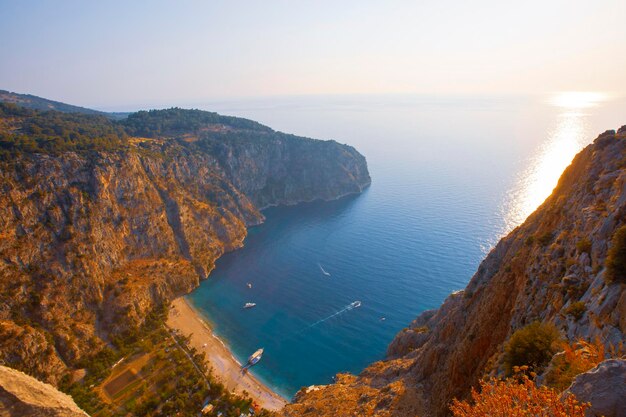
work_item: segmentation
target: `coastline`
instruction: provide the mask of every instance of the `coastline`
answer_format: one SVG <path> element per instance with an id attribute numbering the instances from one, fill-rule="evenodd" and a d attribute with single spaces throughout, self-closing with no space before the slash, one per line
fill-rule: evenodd
<path id="1" fill-rule="evenodd" d="M 187 300 L 183 296 L 172 301 L 170 310 L 168 314 L 167 324 L 171 329 L 175 329 L 185 336 L 191 336 L 190 343 L 197 351 L 205 353 L 210 367 L 215 378 L 223 384 L 227 390 L 241 395 L 244 391 L 260 406 L 271 411 L 278 411 L 289 402 L 260 381 L 249 372 L 241 374 L 241 365 L 236 359 L 223 341 L 214 334 L 210 326 Z"/>

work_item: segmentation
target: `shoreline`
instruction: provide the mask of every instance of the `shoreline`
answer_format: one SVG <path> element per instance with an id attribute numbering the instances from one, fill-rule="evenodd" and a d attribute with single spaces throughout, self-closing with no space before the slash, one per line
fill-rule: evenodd
<path id="1" fill-rule="evenodd" d="M 185 336 L 191 336 L 190 343 L 198 352 L 204 352 L 214 377 L 221 382 L 228 391 L 242 395 L 243 391 L 247 392 L 250 398 L 261 407 L 271 411 L 278 411 L 289 402 L 260 381 L 249 372 L 241 374 L 241 365 L 224 342 L 217 336 L 213 332 L 210 325 L 205 321 L 200 313 L 182 296 L 172 301 L 167 320 L 168 327 L 177 330 Z"/>

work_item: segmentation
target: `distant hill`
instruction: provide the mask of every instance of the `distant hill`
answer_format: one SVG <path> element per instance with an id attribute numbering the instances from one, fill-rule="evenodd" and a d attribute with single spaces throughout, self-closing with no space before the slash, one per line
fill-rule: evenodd
<path id="1" fill-rule="evenodd" d="M 104 112 L 82 107 L 51 100 L 28 94 L 22 94 L 11 92 L 4 90 L 0 90 L 0 102 L 13 103 L 23 107 L 41 111 L 52 110 L 67 113 L 78 113 L 85 114 L 102 115 L 114 120 L 120 120 L 127 117 L 129 113 L 119 112 Z"/>

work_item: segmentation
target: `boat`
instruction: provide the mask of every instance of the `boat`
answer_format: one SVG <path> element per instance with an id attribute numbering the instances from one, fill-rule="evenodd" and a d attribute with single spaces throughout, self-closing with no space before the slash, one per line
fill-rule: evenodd
<path id="1" fill-rule="evenodd" d="M 261 348 L 256 351 L 248 358 L 248 362 L 250 365 L 254 365 L 259 362 L 263 354 L 264 350 L 265 349 Z"/>
<path id="2" fill-rule="evenodd" d="M 248 309 L 256 306 L 256 303 L 250 302 L 246 303 L 245 303 L 243 308 L 246 309 Z"/>
<path id="3" fill-rule="evenodd" d="M 331 274 L 329 272 L 325 271 L 323 267 L 318 262 L 318 265 L 322 273 L 326 276 L 331 276 Z"/>
<path id="4" fill-rule="evenodd" d="M 251 283 L 247 283 L 247 286 L 250 290 L 252 288 L 252 284 Z"/>
<path id="5" fill-rule="evenodd" d="M 350 304 L 350 306 L 353 308 L 357 308 L 361 306 L 361 301 L 355 301 Z"/>

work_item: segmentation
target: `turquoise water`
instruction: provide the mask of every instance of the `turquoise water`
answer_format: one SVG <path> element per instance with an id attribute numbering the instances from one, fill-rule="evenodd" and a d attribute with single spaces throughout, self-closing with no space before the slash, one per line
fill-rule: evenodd
<path id="1" fill-rule="evenodd" d="M 464 287 L 486 253 L 499 237 L 520 222 L 550 191 L 570 158 L 602 130 L 619 127 L 624 100 L 615 100 L 578 107 L 556 106 L 547 97 L 500 97 L 446 98 L 400 96 L 396 97 L 328 97 L 213 103 L 200 106 L 227 114 L 248 117 L 284 131 L 352 144 L 367 157 L 373 183 L 363 194 L 332 201 L 265 209 L 266 223 L 250 229 L 244 248 L 221 257 L 214 272 L 189 298 L 214 324 L 216 333 L 225 340 L 242 363 L 258 347 L 265 347 L 264 357 L 252 372 L 288 399 L 302 386 L 329 383 L 336 372 L 360 372 L 367 364 L 383 358 L 391 338 L 422 311 L 438 307 L 449 293 Z M 256 308 L 243 310 L 245 302 L 256 302 Z M 358 299 L 363 304 L 357 308 L 345 308 Z"/>

